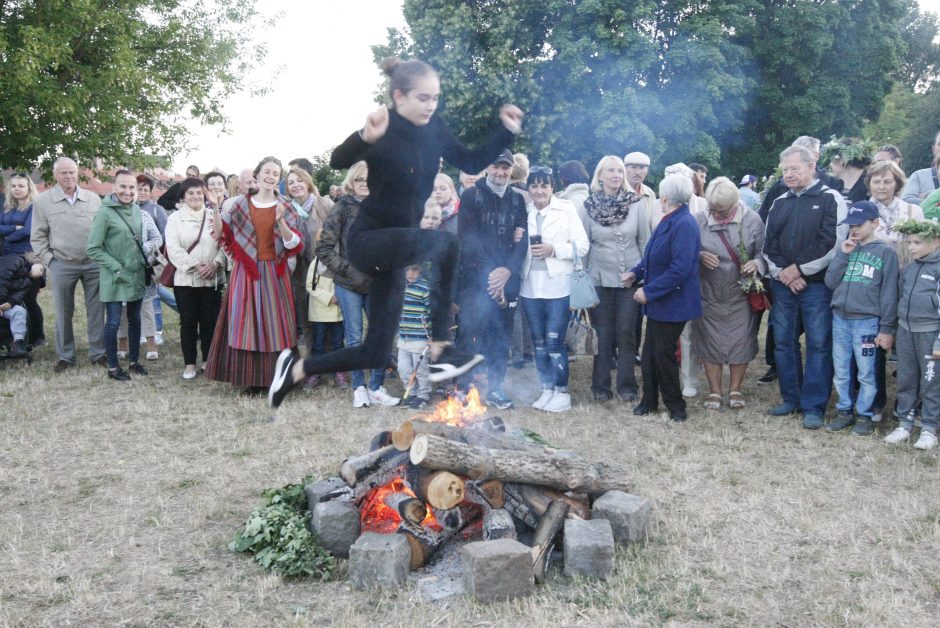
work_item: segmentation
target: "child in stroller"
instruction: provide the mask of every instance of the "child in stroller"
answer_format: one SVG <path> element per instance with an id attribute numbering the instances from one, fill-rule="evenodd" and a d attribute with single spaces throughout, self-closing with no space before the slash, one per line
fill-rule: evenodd
<path id="1" fill-rule="evenodd" d="M 34 281 L 41 281 L 44 276 L 44 267 L 40 264 L 31 262 L 19 255 L 0 255 L 0 318 L 0 345 L 6 349 L 5 355 L 0 354 L 4 358 L 24 358 L 28 357 L 25 341 L 28 329 L 28 320 L 23 301 L 26 294 L 34 285 Z"/>

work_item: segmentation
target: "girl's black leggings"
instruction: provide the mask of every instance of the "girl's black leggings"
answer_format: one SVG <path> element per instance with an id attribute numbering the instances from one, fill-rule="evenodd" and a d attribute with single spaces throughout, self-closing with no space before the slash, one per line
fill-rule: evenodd
<path id="1" fill-rule="evenodd" d="M 450 340 L 449 319 L 455 278 L 459 257 L 459 244 L 455 235 L 445 231 L 411 228 L 357 229 L 353 226 L 347 244 L 349 260 L 354 266 L 373 277 L 369 293 L 368 330 L 365 340 L 361 345 L 303 359 L 303 367 L 306 375 L 368 369 L 385 368 L 399 328 L 405 284 L 404 269 L 408 266 L 431 262 L 422 268 L 422 274 L 426 273 L 431 289 L 430 307 L 432 340 L 445 341 Z"/>

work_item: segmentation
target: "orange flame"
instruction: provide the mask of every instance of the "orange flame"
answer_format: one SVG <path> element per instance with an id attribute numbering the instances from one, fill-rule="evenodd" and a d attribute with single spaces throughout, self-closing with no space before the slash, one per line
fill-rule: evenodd
<path id="1" fill-rule="evenodd" d="M 471 386 L 464 400 L 457 396 L 451 396 L 437 404 L 433 413 L 421 415 L 418 418 L 428 421 L 439 422 L 460 427 L 464 427 L 482 418 L 487 413 L 487 408 L 481 400 L 479 392 L 475 386 Z"/>
<path id="2" fill-rule="evenodd" d="M 402 521 L 398 512 L 384 503 L 385 497 L 393 493 L 403 493 L 416 498 L 415 494 L 404 480 L 399 477 L 384 485 L 376 488 L 365 497 L 360 508 L 360 515 L 363 533 L 367 531 L 388 534 L 395 533 Z M 435 519 L 430 505 L 426 504 L 427 514 L 420 526 L 439 530 L 440 526 Z"/>

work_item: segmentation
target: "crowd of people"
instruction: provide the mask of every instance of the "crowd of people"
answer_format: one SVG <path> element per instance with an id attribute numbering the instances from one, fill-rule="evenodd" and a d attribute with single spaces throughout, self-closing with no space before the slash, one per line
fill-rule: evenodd
<path id="1" fill-rule="evenodd" d="M 568 332 L 576 277 L 588 276 L 595 299 L 585 306 L 597 338 L 590 387 L 593 402 L 631 402 L 635 416 L 657 412 L 661 400 L 673 421 L 686 421 L 691 398 L 708 411 L 747 408 L 744 381 L 748 366 L 757 356 L 761 318 L 767 313 L 766 372 L 758 381 L 778 384 L 781 402 L 767 410 L 772 416 L 801 415 L 803 428 L 871 434 L 876 423 L 896 416 L 900 424 L 884 440 L 897 445 L 920 431 L 915 448 L 934 449 L 940 406 L 935 360 L 940 360 L 940 183 L 936 166 L 905 175 L 897 147 L 866 148 L 866 143 L 846 137 L 822 147 L 816 138 L 801 136 L 780 153 L 779 176 L 758 195 L 755 175 L 708 180 L 705 166 L 677 163 L 665 168 L 656 193 L 646 183 L 652 162 L 644 152 L 602 156 L 591 173 L 583 162 L 565 161 L 554 170 L 510 151 L 514 135 L 521 132 L 522 112 L 507 104 L 489 141 L 475 151 L 460 145 L 434 115 L 439 89 L 437 75 L 424 63 L 388 62 L 390 108 L 381 108 L 333 152 L 333 166 L 346 170 L 345 180 L 321 197 L 306 158 L 287 165 L 270 156 L 235 176 L 189 168 L 185 179 L 153 201 L 154 179 L 122 169 L 113 174 L 113 193 L 102 199 L 79 185 L 77 163 L 64 155 L 53 163 L 55 185 L 40 195 L 27 175 L 10 176 L 1 220 L 0 313 L 6 319 L 16 356 L 45 343 L 43 314 L 36 298 L 47 277 L 53 293 L 56 373 L 71 369 L 77 360 L 73 329 L 76 285 L 83 283 L 90 360 L 118 382 L 147 375 L 137 338 L 146 344 L 145 360 L 159 360 L 164 305 L 178 311 L 184 381 L 204 377 L 248 390 L 265 391 L 275 407 L 293 387 L 317 388 L 328 374 L 336 387 L 352 389 L 352 405 L 426 407 L 442 382 L 485 387 L 487 404 L 506 410 L 515 404 L 504 384 L 508 366 L 533 362 L 541 390 L 532 407 L 549 413 L 570 411 Z M 888 362 L 895 361 L 896 400 L 887 403 Z M 395 398 L 384 383 L 396 369 L 405 395 Z M 532 349 L 512 338 L 518 328 L 525 329 Z M 825 421 L 833 387 L 837 398 L 833 419 Z M 444 161 L 460 172 L 455 178 L 442 171 Z M 940 134 L 933 152 L 940 162 Z"/>

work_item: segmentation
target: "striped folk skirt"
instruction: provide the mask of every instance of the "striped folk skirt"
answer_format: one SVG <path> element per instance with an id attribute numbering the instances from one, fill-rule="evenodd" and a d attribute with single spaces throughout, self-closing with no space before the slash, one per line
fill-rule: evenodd
<path id="1" fill-rule="evenodd" d="M 243 265 L 236 260 L 231 274 L 224 304 L 220 311 L 206 367 L 206 377 L 214 381 L 228 382 L 237 387 L 268 387 L 272 383 L 276 360 L 281 350 L 296 346 L 296 320 L 293 294 L 289 271 L 278 277 L 275 261 L 257 261 L 259 276 L 256 281 L 247 273 Z"/>

